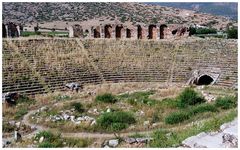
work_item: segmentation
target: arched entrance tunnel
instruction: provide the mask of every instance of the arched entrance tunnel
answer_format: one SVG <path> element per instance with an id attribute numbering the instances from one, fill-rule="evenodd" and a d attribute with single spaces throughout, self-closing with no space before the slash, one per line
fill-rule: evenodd
<path id="1" fill-rule="evenodd" d="M 149 25 L 149 31 L 148 29 L 149 33 L 149 39 L 156 39 L 157 35 L 156 37 L 157 33 L 157 30 L 156 25 Z"/>
<path id="2" fill-rule="evenodd" d="M 160 26 L 160 39 L 164 39 L 165 37 L 165 28 L 167 28 L 167 25 L 164 24 Z"/>
<path id="3" fill-rule="evenodd" d="M 100 27 L 96 27 L 93 31 L 94 31 L 94 38 L 100 38 Z"/>
<path id="4" fill-rule="evenodd" d="M 137 31 L 138 39 L 142 39 L 143 38 L 142 35 L 142 28 L 139 24 L 137 27 Z"/>
<path id="5" fill-rule="evenodd" d="M 104 27 L 105 37 L 106 38 L 111 38 L 111 32 L 112 26 L 111 25 L 107 25 Z"/>
<path id="6" fill-rule="evenodd" d="M 117 25 L 115 30 L 116 34 L 116 38 L 121 38 L 122 34 L 122 30 L 123 28 L 124 27 L 120 26 Z"/>
<path id="7" fill-rule="evenodd" d="M 196 85 L 211 85 L 209 84 L 213 83 L 214 80 L 211 76 L 207 75 L 204 75 L 200 76 L 196 82 Z"/>
<path id="8" fill-rule="evenodd" d="M 127 28 L 126 31 L 126 36 L 127 38 L 131 38 L 131 30 Z"/>

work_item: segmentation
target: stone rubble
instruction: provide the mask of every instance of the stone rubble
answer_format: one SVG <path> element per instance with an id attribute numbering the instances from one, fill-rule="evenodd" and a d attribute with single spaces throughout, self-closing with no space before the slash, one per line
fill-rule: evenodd
<path id="1" fill-rule="evenodd" d="M 238 122 L 237 117 L 236 119 L 229 123 L 227 123 L 223 124 L 220 128 L 220 131 L 216 132 L 212 132 L 208 133 L 203 132 L 195 136 L 190 137 L 186 139 L 182 142 L 182 146 L 184 147 L 197 148 L 236 148 L 238 145 Z"/>

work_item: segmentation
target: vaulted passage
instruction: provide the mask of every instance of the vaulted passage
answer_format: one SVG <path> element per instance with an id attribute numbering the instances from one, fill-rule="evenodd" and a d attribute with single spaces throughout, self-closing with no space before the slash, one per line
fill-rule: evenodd
<path id="1" fill-rule="evenodd" d="M 137 31 L 138 39 L 142 39 L 143 38 L 142 33 L 142 27 L 139 25 L 138 24 Z"/>
<path id="2" fill-rule="evenodd" d="M 204 76 L 201 76 L 198 80 L 196 84 L 199 85 L 208 85 L 212 83 L 214 81 L 213 78 L 207 75 L 202 75 Z"/>
<path id="3" fill-rule="evenodd" d="M 148 35 L 149 39 L 156 39 L 157 37 L 157 30 L 156 25 L 150 25 L 149 28 L 148 32 L 150 33 Z"/>
<path id="4" fill-rule="evenodd" d="M 104 27 L 105 37 L 106 38 L 111 38 L 112 25 L 111 27 L 111 25 L 107 25 Z"/>
<path id="5" fill-rule="evenodd" d="M 165 37 L 165 28 L 167 28 L 167 25 L 164 24 L 160 26 L 160 39 L 164 39 Z"/>
<path id="6" fill-rule="evenodd" d="M 126 31 L 126 36 L 127 38 L 131 38 L 131 30 L 127 28 Z"/>
<path id="7" fill-rule="evenodd" d="M 116 31 L 115 29 L 116 34 L 116 38 L 121 38 L 122 37 L 122 33 L 123 27 L 121 26 L 116 26 Z"/>
<path id="8" fill-rule="evenodd" d="M 94 30 L 94 38 L 100 38 L 100 27 L 96 27 Z"/>

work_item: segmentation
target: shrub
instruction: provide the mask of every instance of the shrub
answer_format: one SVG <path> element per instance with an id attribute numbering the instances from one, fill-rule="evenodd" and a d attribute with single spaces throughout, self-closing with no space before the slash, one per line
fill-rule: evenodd
<path id="1" fill-rule="evenodd" d="M 110 93 L 104 93 L 106 94 L 98 95 L 95 100 L 99 102 L 111 103 L 115 103 L 117 100 L 115 96 Z"/>
<path id="2" fill-rule="evenodd" d="M 227 30 L 227 35 L 229 39 L 238 39 L 238 29 L 236 28 L 231 28 Z"/>
<path id="3" fill-rule="evenodd" d="M 37 135 L 36 133 L 35 140 L 40 141 L 38 140 L 42 137 L 44 137 L 44 141 L 37 146 L 40 148 L 49 148 L 60 147 L 64 146 L 62 144 L 62 139 L 60 138 L 60 134 L 56 135 L 49 131 L 43 131 L 39 132 Z"/>
<path id="4" fill-rule="evenodd" d="M 128 125 L 132 124 L 136 122 L 135 119 L 132 114 L 127 112 L 123 112 L 119 111 L 120 112 L 115 112 L 105 113 L 103 114 L 97 119 L 97 123 L 102 129 L 112 131 L 119 131 L 128 127 Z"/>
<path id="5" fill-rule="evenodd" d="M 196 30 L 196 34 L 216 34 L 217 32 L 217 30 L 212 28 L 199 28 L 197 29 Z"/>
<path id="6" fill-rule="evenodd" d="M 74 107 L 75 110 L 80 113 L 83 113 L 84 111 L 83 105 L 79 102 L 75 102 L 77 103 L 72 103 L 71 106 Z"/>
<path id="7" fill-rule="evenodd" d="M 216 107 L 216 106 L 209 104 L 202 104 L 204 105 L 200 105 L 191 109 L 190 112 L 191 115 L 194 115 L 198 113 L 209 112 L 214 112 L 218 111 Z"/>
<path id="8" fill-rule="evenodd" d="M 190 117 L 189 113 L 183 112 L 174 112 L 172 113 L 165 118 L 165 123 L 168 124 L 174 124 L 182 122 L 189 119 Z"/>
<path id="9" fill-rule="evenodd" d="M 196 92 L 191 88 L 185 88 L 184 90 L 178 97 L 179 104 L 177 105 L 180 107 L 186 107 L 188 105 L 194 105 L 205 102 L 204 98 L 203 98 L 200 96 L 199 96 L 197 92 Z"/>
<path id="10" fill-rule="evenodd" d="M 226 96 L 224 97 L 218 97 L 215 102 L 215 106 L 219 107 L 223 109 L 229 109 L 237 106 L 237 101 L 236 97 L 230 96 Z"/>
<path id="11" fill-rule="evenodd" d="M 153 134 L 153 141 L 150 142 L 150 146 L 153 147 L 163 148 L 170 147 L 170 143 L 171 145 L 169 138 L 166 134 L 167 134 L 167 131 L 161 130 L 157 130 L 159 131 L 155 131 Z"/>

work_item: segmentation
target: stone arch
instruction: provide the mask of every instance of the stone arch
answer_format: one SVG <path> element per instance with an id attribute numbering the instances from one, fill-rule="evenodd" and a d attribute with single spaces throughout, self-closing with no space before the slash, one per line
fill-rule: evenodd
<path id="1" fill-rule="evenodd" d="M 137 35 L 138 39 L 142 39 L 143 37 L 143 31 L 141 26 L 139 24 L 137 27 Z"/>
<path id="2" fill-rule="evenodd" d="M 167 28 L 167 25 L 164 24 L 160 26 L 160 39 L 164 39 L 165 37 L 165 28 Z"/>
<path id="3" fill-rule="evenodd" d="M 200 76 L 199 76 L 196 82 L 196 85 L 209 85 L 213 83 L 214 81 L 213 77 L 209 76 L 211 75 L 204 74 Z"/>
<path id="4" fill-rule="evenodd" d="M 117 25 L 115 29 L 116 37 L 117 38 L 121 38 L 122 37 L 122 33 L 123 27 L 122 25 Z"/>
<path id="5" fill-rule="evenodd" d="M 94 34 L 94 38 L 100 38 L 101 36 L 100 31 L 100 27 L 99 26 L 97 27 L 93 30 Z"/>
<path id="6" fill-rule="evenodd" d="M 126 31 L 126 38 L 131 38 L 131 30 L 127 28 Z"/>
<path id="7" fill-rule="evenodd" d="M 148 32 L 148 38 L 151 39 L 156 39 L 157 37 L 157 30 L 156 25 L 149 25 Z"/>
<path id="8" fill-rule="evenodd" d="M 110 25 L 105 25 L 104 29 L 105 37 L 106 38 L 111 38 L 111 36 L 112 26 Z"/>

